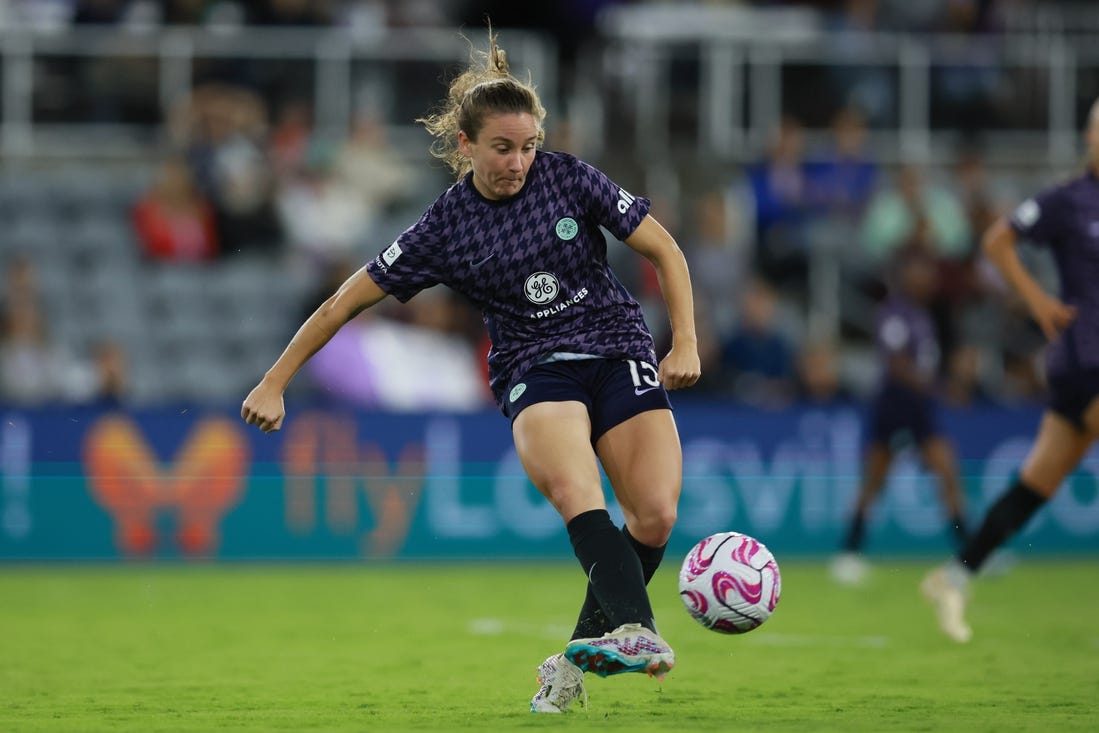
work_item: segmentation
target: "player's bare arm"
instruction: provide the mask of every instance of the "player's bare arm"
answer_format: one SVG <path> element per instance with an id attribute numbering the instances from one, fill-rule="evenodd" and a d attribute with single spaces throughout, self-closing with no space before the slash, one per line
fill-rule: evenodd
<path id="1" fill-rule="evenodd" d="M 1005 219 L 999 218 L 986 232 L 982 241 L 982 248 L 985 255 L 996 267 L 1006 281 L 1023 300 L 1047 339 L 1052 340 L 1075 319 L 1077 310 L 1045 292 L 1024 266 L 1016 250 L 1018 236 Z"/>
<path id="2" fill-rule="evenodd" d="M 668 309 L 672 335 L 672 346 L 670 351 L 660 363 L 658 369 L 658 377 L 668 390 L 692 386 L 699 378 L 701 373 L 694 319 L 694 305 L 689 273 L 685 257 L 672 236 L 652 216 L 647 215 L 632 234 L 625 240 L 627 245 L 648 259 L 655 267 L 663 296 Z"/>
<path id="3" fill-rule="evenodd" d="M 382 300 L 386 295 L 363 268 L 356 272 L 303 323 L 278 359 L 244 401 L 241 411 L 242 418 L 249 424 L 256 425 L 266 433 L 280 429 L 285 413 L 283 394 L 291 379 L 310 357 L 322 348 L 342 326 L 364 310 Z"/>

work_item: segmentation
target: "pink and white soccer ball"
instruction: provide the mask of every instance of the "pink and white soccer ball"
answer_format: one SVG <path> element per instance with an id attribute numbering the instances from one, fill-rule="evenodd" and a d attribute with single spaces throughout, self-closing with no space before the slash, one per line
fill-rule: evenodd
<path id="1" fill-rule="evenodd" d="M 680 570 L 679 583 L 680 596 L 691 616 L 706 628 L 722 633 L 733 634 L 745 633 L 762 625 L 773 613 L 779 601 L 781 590 L 781 578 L 777 562 L 765 545 L 754 538 L 737 532 L 724 532 L 711 535 L 698 542 L 687 555 Z"/>

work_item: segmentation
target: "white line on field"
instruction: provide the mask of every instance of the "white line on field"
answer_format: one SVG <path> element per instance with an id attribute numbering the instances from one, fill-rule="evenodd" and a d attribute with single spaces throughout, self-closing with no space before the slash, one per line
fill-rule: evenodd
<path id="1" fill-rule="evenodd" d="M 572 627 L 556 624 L 546 624 L 542 625 L 525 622 L 507 620 L 496 618 L 477 618 L 469 621 L 467 628 L 469 633 L 476 636 L 495 636 L 507 633 L 542 638 L 558 638 L 567 637 L 572 631 Z"/>

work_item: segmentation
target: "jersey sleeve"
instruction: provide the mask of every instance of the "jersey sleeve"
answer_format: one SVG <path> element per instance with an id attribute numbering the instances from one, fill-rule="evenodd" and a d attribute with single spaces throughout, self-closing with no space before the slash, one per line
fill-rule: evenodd
<path id="1" fill-rule="evenodd" d="M 1022 202 L 1014 211 L 1009 220 L 1010 227 L 1022 238 L 1032 243 L 1049 245 L 1054 243 L 1059 239 L 1064 221 L 1063 210 L 1065 206 L 1065 190 L 1063 186 L 1057 186 L 1046 190 Z"/>
<path id="2" fill-rule="evenodd" d="M 416 223 L 407 229 L 390 245 L 366 265 L 367 272 L 380 288 L 403 303 L 409 300 L 421 291 L 440 283 L 446 268 L 446 259 L 448 251 L 444 225 L 436 204 L 427 210 Z"/>
<path id="3" fill-rule="evenodd" d="M 624 240 L 634 232 L 650 210 L 651 202 L 648 198 L 634 196 L 617 185 L 601 171 L 582 161 L 576 160 L 576 186 L 586 213 L 592 221 L 604 227 L 620 240 Z"/>

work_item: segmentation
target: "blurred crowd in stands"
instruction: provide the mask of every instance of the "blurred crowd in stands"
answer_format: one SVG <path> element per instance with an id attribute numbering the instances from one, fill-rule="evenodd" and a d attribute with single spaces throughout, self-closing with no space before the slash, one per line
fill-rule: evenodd
<path id="1" fill-rule="evenodd" d="M 866 134 L 886 110 L 895 108 L 893 82 L 864 67 L 835 67 L 849 93 L 831 119 L 826 142 L 810 146 L 797 111 L 788 112 L 757 160 L 672 203 L 625 176 L 629 166 L 598 158 L 591 160 L 638 194 L 653 195 L 653 213 L 675 234 L 692 267 L 704 377 L 686 399 L 731 399 L 771 409 L 802 403 L 824 405 L 862 400 L 878 377 L 873 344 L 873 309 L 891 292 L 890 267 L 897 257 L 917 249 L 935 259 L 939 286 L 931 308 L 942 349 L 940 388 L 949 405 L 1032 402 L 1042 396 L 1041 337 L 980 256 L 979 237 L 994 218 L 1014 205 L 1022 188 L 988 172 L 978 135 L 966 136 L 951 169 L 927 170 L 915 164 L 886 166 L 869 151 Z M 367 105 L 356 110 L 349 134 L 336 140 L 315 128 L 311 96 L 289 83 L 275 88 L 219 66 L 197 76 L 193 92 L 173 105 L 147 185 L 119 214 L 132 229 L 134 248 L 147 265 L 213 269 L 239 257 L 268 260 L 304 276 L 308 287 L 280 342 L 348 275 L 387 244 L 449 181 L 419 150 L 411 154 L 387 141 L 387 127 Z M 488 344 L 478 315 L 462 299 L 439 287 L 402 306 L 389 300 L 358 317 L 312 360 L 297 382 L 295 395 L 390 410 L 490 408 L 484 362 Z M 43 26 L 116 23 L 394 26 L 424 24 L 480 26 L 485 11 L 501 26 L 533 25 L 558 37 L 563 58 L 595 27 L 595 14 L 612 0 L 560 3 L 291 0 L 0 0 L 0 26 L 23 22 Z M 131 404 L 125 343 L 101 339 L 75 354 L 54 338 L 31 258 L 0 248 L 5 270 L 0 339 L 0 404 Z M 981 32 L 994 30 L 1000 1 L 970 0 L 930 3 L 852 0 L 820 3 L 836 27 L 897 27 Z M 844 310 L 839 333 L 814 333 L 808 316 L 812 272 L 823 241 L 840 268 Z M 668 336 L 654 271 L 625 247 L 611 243 L 612 265 L 643 305 L 658 340 Z M 996 80 L 961 74 L 945 80 L 949 93 L 938 98 L 957 118 L 958 129 L 975 129 L 982 110 L 969 107 L 990 97 Z M 126 89 L 105 71 L 59 63 L 50 73 L 97 84 Z M 593 149 L 560 123 L 550 127 L 547 148 L 578 152 Z M 98 97 L 99 112 L 116 121 L 136 113 L 117 92 Z M 273 281 L 264 299 L 291 298 Z M 140 86 L 142 69 L 128 66 L 129 79 Z M 276 357 L 274 345 L 259 361 Z"/>

